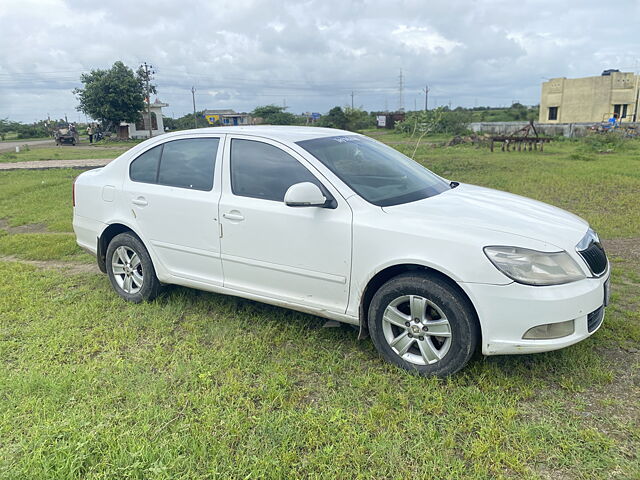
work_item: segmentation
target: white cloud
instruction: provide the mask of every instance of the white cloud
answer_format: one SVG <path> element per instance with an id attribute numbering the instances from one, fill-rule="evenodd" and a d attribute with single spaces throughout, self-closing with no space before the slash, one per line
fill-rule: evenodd
<path id="1" fill-rule="evenodd" d="M 214 2 L 190 0 L 121 0 L 76 2 L 71 0 L 25 0 L 5 3 L 0 11 L 0 118 L 30 121 L 47 116 L 77 116 L 72 88 L 78 87 L 80 74 L 94 68 L 109 68 L 117 59 L 134 68 L 144 61 L 154 64 L 159 97 L 170 104 L 169 111 L 178 116 L 192 110 L 190 88 L 196 86 L 197 108 L 231 108 L 246 112 L 261 104 L 286 102 L 291 111 L 326 111 L 333 106 L 348 104 L 353 89 L 356 104 L 371 110 L 397 106 L 397 76 L 402 67 L 405 83 L 405 106 L 422 105 L 424 83 L 430 86 L 430 103 L 461 105 L 504 105 L 515 99 L 528 104 L 538 103 L 542 77 L 598 75 L 604 68 L 634 69 L 640 48 L 636 24 L 640 14 L 639 3 L 619 2 L 614 7 L 595 0 L 584 0 L 559 13 L 556 0 L 484 1 L 445 0 L 353 1 L 335 0 Z"/>
<path id="2" fill-rule="evenodd" d="M 416 52 L 427 51 L 433 54 L 448 54 L 456 47 L 463 47 L 462 43 L 448 39 L 436 32 L 431 31 L 430 28 L 401 25 L 391 32 L 399 42 Z"/>

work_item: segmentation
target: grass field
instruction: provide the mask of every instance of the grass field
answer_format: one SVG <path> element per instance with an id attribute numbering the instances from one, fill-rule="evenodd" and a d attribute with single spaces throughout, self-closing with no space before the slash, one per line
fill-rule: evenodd
<path id="1" fill-rule="evenodd" d="M 0 153 L 0 163 L 9 162 L 40 161 L 45 160 L 63 160 L 92 159 L 115 158 L 130 148 L 132 145 L 120 146 L 112 146 L 106 147 L 86 145 L 73 146 L 66 145 L 51 147 L 31 147 L 28 149 L 21 149 L 20 153 L 10 152 Z"/>
<path id="2" fill-rule="evenodd" d="M 640 479 L 640 206 L 640 144 L 629 144 L 623 151 L 601 154 L 585 151 L 581 142 L 554 142 L 542 153 L 502 153 L 466 145 L 444 148 L 430 145 L 441 139 L 425 139 L 418 149 L 409 137 L 387 134 L 375 137 L 388 142 L 448 178 L 520 193 L 563 207 L 588 219 L 605 240 L 613 267 L 613 300 L 602 328 L 589 340 L 555 353 L 507 357 L 478 357 L 461 373 L 447 380 L 415 378 L 381 361 L 370 341 L 358 341 L 351 327 L 322 328 L 322 319 L 244 300 L 175 287 L 151 304 L 131 305 L 120 300 L 86 254 L 76 248 L 71 228 L 71 181 L 78 171 L 56 170 L 0 173 L 0 478 L 102 479 L 283 478 L 451 478 Z"/>

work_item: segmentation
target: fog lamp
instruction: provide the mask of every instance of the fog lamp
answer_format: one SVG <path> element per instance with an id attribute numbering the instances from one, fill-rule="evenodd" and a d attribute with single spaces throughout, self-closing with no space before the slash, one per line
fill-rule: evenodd
<path id="1" fill-rule="evenodd" d="M 523 339 L 554 339 L 564 337 L 574 333 L 574 320 L 570 320 L 564 322 L 547 324 L 536 326 L 530 329 L 524 334 Z"/>

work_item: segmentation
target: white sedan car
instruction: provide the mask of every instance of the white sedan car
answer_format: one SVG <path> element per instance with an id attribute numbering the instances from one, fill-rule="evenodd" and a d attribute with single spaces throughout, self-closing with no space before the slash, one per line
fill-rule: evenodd
<path id="1" fill-rule="evenodd" d="M 609 264 L 598 237 L 584 220 L 560 209 L 515 195 L 443 179 L 388 146 L 361 135 L 333 129 L 262 126 L 201 129 L 167 134 L 142 142 L 106 166 L 82 173 L 75 181 L 73 226 L 80 246 L 96 255 L 99 268 L 108 275 L 115 292 L 132 303 L 154 299 L 163 284 L 174 284 L 266 302 L 359 326 L 361 338 L 369 334 L 382 357 L 404 369 L 426 375 L 449 375 L 461 369 L 479 347 L 484 355 L 544 352 L 569 346 L 592 335 L 602 324 L 609 288 Z"/>

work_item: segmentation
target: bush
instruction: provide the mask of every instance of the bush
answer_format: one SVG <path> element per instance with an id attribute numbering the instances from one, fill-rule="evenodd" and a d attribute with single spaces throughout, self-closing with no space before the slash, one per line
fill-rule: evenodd
<path id="1" fill-rule="evenodd" d="M 623 138 L 622 132 L 614 131 L 616 130 L 603 133 L 592 133 L 580 139 L 580 145 L 577 150 L 584 152 L 603 153 L 608 153 L 617 151 L 621 151 L 627 148 L 628 139 Z"/>
<path id="2" fill-rule="evenodd" d="M 395 129 L 399 132 L 404 133 L 441 133 L 453 135 L 462 135 L 469 132 L 467 128 L 471 118 L 469 111 L 447 111 L 442 108 L 438 108 L 434 110 L 411 112 L 407 113 L 404 121 L 396 123 Z"/>

